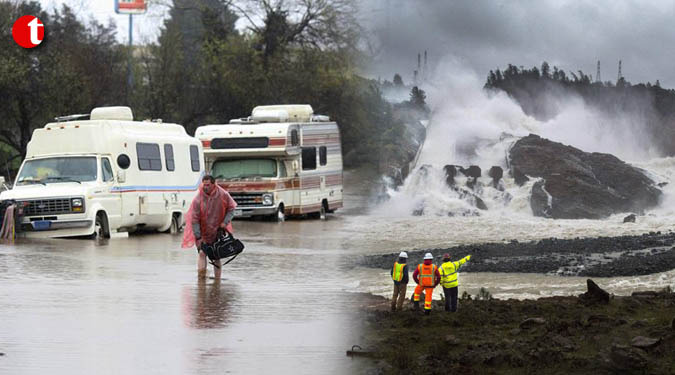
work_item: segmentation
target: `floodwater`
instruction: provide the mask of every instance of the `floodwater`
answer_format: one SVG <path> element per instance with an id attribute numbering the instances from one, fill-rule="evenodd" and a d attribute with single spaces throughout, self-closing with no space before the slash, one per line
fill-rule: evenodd
<path id="1" fill-rule="evenodd" d="M 555 221 L 522 216 L 452 217 L 400 217 L 372 207 L 372 175 L 346 173 L 346 207 L 324 222 L 316 220 L 292 220 L 282 223 L 243 220 L 234 222 L 236 233 L 248 247 L 236 260 L 225 267 L 221 282 L 211 279 L 199 283 L 196 276 L 196 251 L 180 249 L 181 237 L 164 234 L 146 234 L 100 242 L 81 240 L 22 241 L 0 245 L 0 354 L 0 374 L 213 374 L 217 373 L 334 374 L 364 373 L 368 362 L 346 357 L 345 351 L 362 341 L 358 311 L 352 292 L 368 292 L 388 296 L 392 289 L 388 271 L 354 266 L 360 255 L 397 252 L 403 249 L 438 247 L 512 239 L 526 240 L 556 236 L 561 238 L 634 233 L 671 228 L 672 221 L 646 218 L 634 226 L 624 226 L 611 219 L 604 221 Z M 460 277 L 460 290 L 474 294 L 484 286 L 497 298 L 519 298 L 577 294 L 585 290 L 585 279 L 532 274 L 471 273 L 469 268 Z M 672 285 L 675 271 L 646 276 L 595 280 L 603 287 L 617 294 Z"/>
<path id="2" fill-rule="evenodd" d="M 166 234 L 145 234 L 98 243 L 87 240 L 20 241 L 13 245 L 0 245 L 0 353 L 0 374 L 114 374 L 267 373 L 288 374 L 325 373 L 330 374 L 359 373 L 363 362 L 346 357 L 345 353 L 356 341 L 359 320 L 351 314 L 356 311 L 346 290 L 344 277 L 339 271 L 342 265 L 340 229 L 343 219 L 335 217 L 328 221 L 296 220 L 280 224 L 267 222 L 241 221 L 235 223 L 236 233 L 247 245 L 246 251 L 224 269 L 222 282 L 211 279 L 199 283 L 196 276 L 196 251 L 180 249 L 180 237 Z"/>

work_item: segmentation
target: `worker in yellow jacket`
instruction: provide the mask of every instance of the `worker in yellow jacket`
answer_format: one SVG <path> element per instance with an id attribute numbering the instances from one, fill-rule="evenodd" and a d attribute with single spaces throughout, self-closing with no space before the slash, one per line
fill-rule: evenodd
<path id="1" fill-rule="evenodd" d="M 447 253 L 443 255 L 443 262 L 439 268 L 439 272 L 441 276 L 441 285 L 443 289 L 445 297 L 445 310 L 447 311 L 456 312 L 458 303 L 458 274 L 459 270 L 463 264 L 470 260 L 470 254 L 458 261 L 453 262 L 450 258 L 450 255 Z"/>

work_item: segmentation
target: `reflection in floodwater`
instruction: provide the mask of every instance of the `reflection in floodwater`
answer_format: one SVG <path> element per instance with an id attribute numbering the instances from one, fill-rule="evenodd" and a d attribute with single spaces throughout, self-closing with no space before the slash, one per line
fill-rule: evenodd
<path id="1" fill-rule="evenodd" d="M 237 289 L 236 285 L 222 285 L 225 284 L 218 279 L 208 283 L 204 278 L 198 280 L 196 288 L 184 285 L 182 299 L 185 326 L 199 329 L 218 328 L 224 327 L 230 319 L 231 309 L 232 302 L 236 299 Z"/>

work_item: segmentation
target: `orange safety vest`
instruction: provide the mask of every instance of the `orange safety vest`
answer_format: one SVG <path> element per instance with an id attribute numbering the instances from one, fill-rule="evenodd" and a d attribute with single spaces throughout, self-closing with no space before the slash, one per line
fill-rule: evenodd
<path id="1" fill-rule="evenodd" d="M 418 264 L 419 276 L 419 284 L 424 287 L 433 287 L 435 283 L 435 276 L 436 266 L 433 264 L 428 265 L 422 264 Z"/>
<path id="2" fill-rule="evenodd" d="M 393 271 L 392 278 L 394 281 L 399 282 L 403 279 L 403 270 L 406 265 L 406 263 L 401 263 L 400 265 L 397 261 L 396 263 L 395 261 Z"/>

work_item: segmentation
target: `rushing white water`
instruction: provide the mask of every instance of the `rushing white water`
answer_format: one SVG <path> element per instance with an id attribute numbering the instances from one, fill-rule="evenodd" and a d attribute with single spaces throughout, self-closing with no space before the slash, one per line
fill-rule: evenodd
<path id="1" fill-rule="evenodd" d="M 664 182 L 670 183 L 664 190 L 663 204 L 651 213 L 660 216 L 675 214 L 670 208 L 675 201 L 675 158 L 658 158 L 646 135 L 644 120 L 639 114 L 621 112 L 610 116 L 585 104 L 582 98 L 576 96 L 547 94 L 546 98 L 559 112 L 557 116 L 547 121 L 539 121 L 525 114 L 519 105 L 503 92 L 488 92 L 482 89 L 481 79 L 451 59 L 440 67 L 434 82 L 440 82 L 428 88 L 432 113 L 426 141 L 421 151 L 416 167 L 401 187 L 389 191 L 390 200 L 375 210 L 397 217 L 419 214 L 428 216 L 449 215 L 453 216 L 496 215 L 508 220 L 515 215 L 531 215 L 529 196 L 534 180 L 523 186 L 517 186 L 508 175 L 508 151 L 518 138 L 531 133 L 587 151 L 611 153 L 645 170 L 657 183 Z M 477 210 L 474 198 L 446 186 L 443 165 L 477 165 L 483 169 L 477 193 L 488 208 L 487 212 Z M 504 169 L 503 191 L 492 187 L 487 172 L 493 165 Z M 456 178 L 457 186 L 466 186 L 466 178 Z"/>

